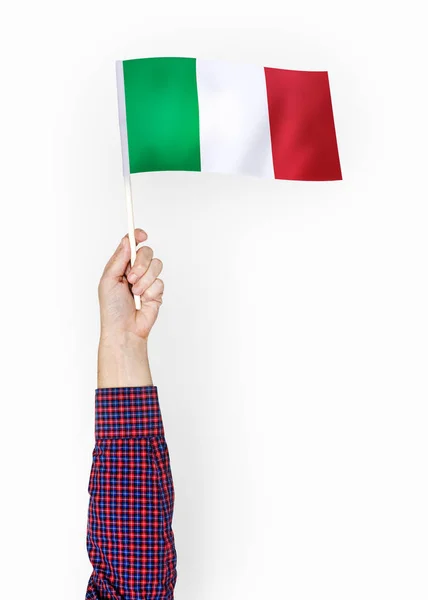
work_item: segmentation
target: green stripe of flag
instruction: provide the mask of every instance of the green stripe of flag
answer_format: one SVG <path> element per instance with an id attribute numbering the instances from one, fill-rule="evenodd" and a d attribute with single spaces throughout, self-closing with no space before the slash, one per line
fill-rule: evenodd
<path id="1" fill-rule="evenodd" d="M 123 61 L 123 66 L 130 169 L 131 173 L 170 170 L 201 171 L 199 127 L 199 117 L 196 72 L 196 58 L 162 58 L 139 59 Z"/>

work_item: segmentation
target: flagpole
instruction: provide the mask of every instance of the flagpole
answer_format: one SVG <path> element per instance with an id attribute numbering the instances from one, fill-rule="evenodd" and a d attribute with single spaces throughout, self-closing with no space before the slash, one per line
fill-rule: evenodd
<path id="1" fill-rule="evenodd" d="M 126 109 L 124 84 L 123 61 L 116 61 L 116 76 L 118 101 L 119 123 L 122 154 L 122 160 L 125 190 L 128 231 L 129 240 L 131 251 L 131 268 L 136 260 L 137 247 L 135 237 L 134 212 L 133 206 L 128 144 L 126 116 Z M 135 306 L 137 310 L 141 310 L 141 300 L 140 296 L 134 294 Z"/>
<path id="2" fill-rule="evenodd" d="M 132 267 L 136 259 L 137 248 L 135 236 L 134 213 L 133 207 L 132 192 L 130 173 L 126 175 L 124 175 L 126 206 L 127 213 L 128 231 L 129 240 L 131 251 L 131 267 Z M 141 309 L 141 300 L 140 296 L 134 294 L 134 299 L 136 311 Z"/>

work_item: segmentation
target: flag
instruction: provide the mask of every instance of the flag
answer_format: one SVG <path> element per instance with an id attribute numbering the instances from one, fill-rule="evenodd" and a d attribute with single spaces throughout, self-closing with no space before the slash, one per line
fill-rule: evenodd
<path id="1" fill-rule="evenodd" d="M 124 175 L 153 171 L 195 171 L 239 174 L 278 179 L 315 181 L 342 179 L 333 114 L 328 75 L 327 71 L 302 71 L 263 67 L 212 60 L 172 57 L 158 57 L 117 61 L 117 81 Z"/>

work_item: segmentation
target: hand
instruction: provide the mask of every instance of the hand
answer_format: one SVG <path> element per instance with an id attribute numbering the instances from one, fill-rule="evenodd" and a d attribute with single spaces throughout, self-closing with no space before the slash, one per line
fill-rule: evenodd
<path id="1" fill-rule="evenodd" d="M 156 320 L 162 301 L 162 296 L 164 289 L 163 281 L 158 277 L 162 270 L 162 262 L 158 259 L 153 257 L 153 250 L 148 246 L 144 246 L 137 251 L 137 257 L 132 269 L 130 265 L 131 255 L 129 237 L 125 236 L 106 266 L 98 286 L 101 318 L 101 338 L 121 338 L 125 335 L 132 334 L 143 339 L 147 339 L 151 329 Z M 143 242 L 147 239 L 147 234 L 141 229 L 135 229 L 136 244 Z M 141 299 L 141 309 L 136 311 L 133 294 L 140 295 Z"/>
<path id="2" fill-rule="evenodd" d="M 162 269 L 162 262 L 153 256 L 153 250 L 145 245 L 137 251 L 137 258 L 131 270 L 130 263 L 131 254 L 128 236 L 125 236 L 106 266 L 100 281 L 98 289 L 100 307 L 101 325 L 100 341 L 98 353 L 98 388 L 150 386 L 152 382 L 147 351 L 147 339 L 157 317 L 162 300 L 164 284 L 158 277 Z M 148 235 L 141 229 L 135 229 L 136 243 L 144 242 Z M 141 310 L 136 310 L 133 294 L 141 295 Z"/>

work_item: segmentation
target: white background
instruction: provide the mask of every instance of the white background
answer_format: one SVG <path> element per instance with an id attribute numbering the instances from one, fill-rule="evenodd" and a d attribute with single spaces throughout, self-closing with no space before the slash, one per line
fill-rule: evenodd
<path id="1" fill-rule="evenodd" d="M 154 379 L 159 389 L 176 486 L 175 534 L 179 558 L 176 600 L 333 600 L 426 599 L 428 589 L 427 379 L 428 339 L 426 139 L 427 119 L 425 24 L 419 3 L 317 1 L 279 2 L 218 1 L 211 6 L 196 1 L 151 2 L 11 2 L 1 16 L 1 252 L 2 260 L 1 541 L 1 598 L 82 600 L 90 572 L 85 546 L 87 487 L 93 442 L 93 391 L 95 387 L 98 322 L 96 287 L 102 267 L 126 229 L 113 60 L 151 55 L 199 56 L 287 68 L 329 71 L 344 182 L 298 183 L 187 173 L 161 173 L 135 177 L 136 222 L 148 231 L 151 245 L 164 263 L 165 301 L 149 345 Z"/>

